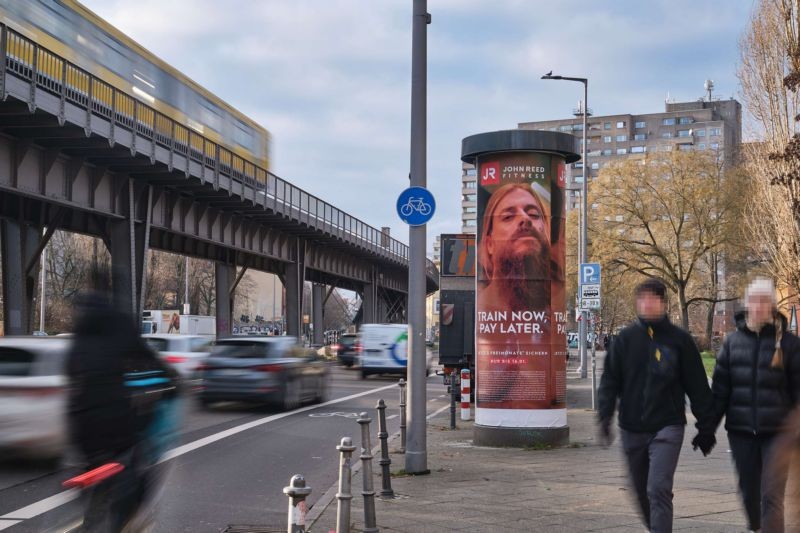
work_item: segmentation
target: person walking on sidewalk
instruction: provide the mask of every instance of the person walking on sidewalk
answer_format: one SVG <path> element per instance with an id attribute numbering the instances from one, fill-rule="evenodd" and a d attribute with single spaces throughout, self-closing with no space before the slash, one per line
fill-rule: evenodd
<path id="1" fill-rule="evenodd" d="M 763 528 L 764 533 L 784 532 L 784 496 L 788 472 L 787 468 L 770 468 L 775 459 L 780 432 L 785 428 L 790 413 L 797 404 L 800 393 L 800 339 L 786 330 L 786 318 L 776 311 L 775 287 L 770 279 L 756 278 L 747 288 L 745 294 L 745 311 L 736 315 L 737 329 L 725 338 L 715 366 L 712 389 L 714 397 L 717 426 L 724 415 L 730 446 L 749 527 L 753 532 Z"/>
<path id="2" fill-rule="evenodd" d="M 608 445 L 613 441 L 611 423 L 619 399 L 618 424 L 630 478 L 645 525 L 654 533 L 671 532 L 673 519 L 673 482 L 686 426 L 685 397 L 688 393 L 700 433 L 693 441 L 695 448 L 700 447 L 705 456 L 715 445 L 713 399 L 698 349 L 688 333 L 670 322 L 666 314 L 665 285 L 659 280 L 650 278 L 636 288 L 637 321 L 621 330 L 609 347 L 599 390 L 599 419 L 601 444 Z"/>

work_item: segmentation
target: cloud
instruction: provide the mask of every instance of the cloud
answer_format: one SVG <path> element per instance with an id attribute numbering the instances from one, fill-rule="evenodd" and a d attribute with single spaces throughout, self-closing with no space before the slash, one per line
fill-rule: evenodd
<path id="1" fill-rule="evenodd" d="M 388 0 L 274 0 L 269 2 L 196 0 L 139 0 L 83 0 L 86 5 L 159 56 L 265 126 L 273 135 L 273 170 L 286 179 L 375 226 L 390 226 L 394 236 L 407 241 L 407 231 L 393 211 L 397 194 L 408 184 L 410 119 L 411 3 Z M 580 85 L 539 80 L 545 71 L 590 77 L 589 103 L 596 114 L 660 112 L 667 92 L 681 101 L 701 97 L 703 80 L 713 78 L 721 96 L 736 94 L 737 42 L 750 13 L 748 2 L 671 0 L 600 2 L 580 0 L 430 0 L 427 5 L 434 21 L 428 28 L 428 185 L 437 197 L 438 211 L 428 231 L 430 243 L 435 233 L 460 231 L 460 140 L 471 133 L 516 127 L 519 122 L 567 117 L 583 95 Z"/>

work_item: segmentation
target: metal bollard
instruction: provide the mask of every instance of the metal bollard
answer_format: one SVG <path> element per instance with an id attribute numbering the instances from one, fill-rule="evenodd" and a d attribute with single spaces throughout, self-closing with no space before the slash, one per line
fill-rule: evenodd
<path id="1" fill-rule="evenodd" d="M 352 495 L 351 492 L 351 459 L 352 453 L 356 448 L 352 444 L 352 439 L 349 437 L 344 437 L 337 449 L 340 453 L 339 489 L 336 495 L 338 501 L 337 512 L 336 533 L 350 533 L 350 515 Z"/>
<path id="2" fill-rule="evenodd" d="M 391 485 L 391 476 L 390 469 L 391 461 L 388 450 L 388 436 L 385 412 L 386 406 L 384 400 L 380 399 L 376 407 L 379 413 L 379 429 L 378 438 L 380 439 L 381 453 L 381 459 L 378 461 L 382 469 L 382 489 L 380 494 L 382 498 L 390 499 L 395 497 Z"/>
<path id="3" fill-rule="evenodd" d="M 406 384 L 405 380 L 401 378 L 398 384 L 400 388 L 400 432 L 401 438 L 400 453 L 405 453 L 406 447 L 406 415 L 407 417 L 406 408 Z"/>
<path id="4" fill-rule="evenodd" d="M 371 421 L 366 412 L 361 412 L 357 423 L 361 425 L 362 441 L 362 450 L 360 458 L 362 462 L 362 473 L 363 489 L 362 493 L 364 500 L 364 526 L 363 533 L 378 533 L 379 529 L 376 527 L 375 494 L 373 483 L 373 477 L 372 460 L 369 425 Z"/>
<path id="5" fill-rule="evenodd" d="M 471 391 L 470 370 L 467 368 L 461 370 L 460 374 L 461 382 L 461 421 L 467 421 L 471 419 L 470 401 Z"/>
<path id="6" fill-rule="evenodd" d="M 287 533 L 306 533 L 305 521 L 307 510 L 305 499 L 312 491 L 311 487 L 307 487 L 305 479 L 302 475 L 294 475 L 290 481 L 290 485 L 284 488 L 283 493 L 290 497 L 288 511 L 288 522 Z"/>
<path id="7" fill-rule="evenodd" d="M 456 372 L 451 372 L 449 376 L 450 382 L 449 388 L 450 398 L 450 429 L 453 430 L 457 429 L 456 422 L 456 406 L 459 399 L 460 390 L 459 387 L 459 374 Z"/>

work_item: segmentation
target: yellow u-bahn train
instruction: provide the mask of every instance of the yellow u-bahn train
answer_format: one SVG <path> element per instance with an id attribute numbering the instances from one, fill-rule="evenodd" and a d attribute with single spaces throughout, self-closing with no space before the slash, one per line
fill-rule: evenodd
<path id="1" fill-rule="evenodd" d="M 135 97 L 158 111 L 245 159 L 265 169 L 269 168 L 270 135 L 268 131 L 151 53 L 75 0 L 0 0 L 0 22 L 121 91 Z"/>

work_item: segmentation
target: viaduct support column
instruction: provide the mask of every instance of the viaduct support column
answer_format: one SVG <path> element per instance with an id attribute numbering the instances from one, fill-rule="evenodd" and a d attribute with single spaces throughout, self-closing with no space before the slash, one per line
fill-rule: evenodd
<path id="1" fill-rule="evenodd" d="M 33 303 L 38 284 L 38 251 L 41 240 L 41 231 L 34 227 L 9 219 L 0 219 L 0 239 L 2 247 L 2 288 L 4 319 L 4 335 L 26 335 L 33 332 L 34 307 Z M 36 264 L 32 263 L 36 259 Z M 27 268 L 32 264 L 32 268 Z"/>
<path id="2" fill-rule="evenodd" d="M 365 283 L 362 298 L 362 323 L 374 323 L 378 322 L 377 305 L 378 296 L 377 291 L 377 282 L 374 268 L 373 267 L 370 277 L 370 283 Z"/>
<path id="3" fill-rule="evenodd" d="M 302 323 L 303 295 L 305 275 L 305 242 L 301 239 L 297 239 L 295 254 L 295 262 L 287 265 L 285 278 L 286 294 L 286 313 L 287 331 L 288 335 L 295 336 L 299 338 L 302 336 Z"/>
<path id="4" fill-rule="evenodd" d="M 149 246 L 150 221 L 152 213 L 152 188 L 142 189 L 137 194 L 132 180 L 128 178 L 128 186 L 122 197 L 127 206 L 128 219 L 112 221 L 109 225 L 113 299 L 115 307 L 133 315 L 138 323 L 144 304 L 144 292 L 146 285 L 146 257 Z M 142 216 L 137 222 L 137 213 Z"/>
<path id="5" fill-rule="evenodd" d="M 215 279 L 216 301 L 216 329 L 217 337 L 219 338 L 231 335 L 232 331 L 233 297 L 231 290 L 234 284 L 236 273 L 235 266 L 228 264 L 219 262 L 215 262 Z"/>
<path id="6" fill-rule="evenodd" d="M 312 312 L 313 334 L 313 344 L 324 344 L 324 304 L 326 287 L 322 284 L 314 283 L 312 287 Z"/>

